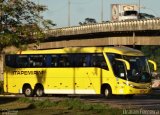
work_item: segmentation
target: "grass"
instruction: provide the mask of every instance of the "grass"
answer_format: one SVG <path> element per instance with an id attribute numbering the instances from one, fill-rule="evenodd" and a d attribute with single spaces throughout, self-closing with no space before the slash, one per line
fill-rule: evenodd
<path id="1" fill-rule="evenodd" d="M 90 103 L 86 103 L 82 101 L 79 99 L 72 98 L 59 101 L 51 101 L 47 99 L 45 100 L 35 100 L 27 98 L 21 98 L 17 101 L 25 103 L 30 103 L 32 105 L 30 109 L 41 110 L 49 111 L 49 110 L 53 111 L 53 110 L 57 112 L 57 114 L 70 113 L 75 112 L 81 114 L 87 113 L 90 114 L 110 114 L 117 115 L 117 113 L 122 113 L 122 110 L 114 108 L 109 107 L 108 105 L 95 103 L 96 104 Z"/>
<path id="2" fill-rule="evenodd" d="M 50 107 L 57 106 L 58 102 L 52 102 L 49 100 L 48 99 L 44 100 L 35 100 L 27 98 L 21 98 L 17 101 L 25 103 L 30 103 L 32 106 L 32 108 L 45 108 Z"/>

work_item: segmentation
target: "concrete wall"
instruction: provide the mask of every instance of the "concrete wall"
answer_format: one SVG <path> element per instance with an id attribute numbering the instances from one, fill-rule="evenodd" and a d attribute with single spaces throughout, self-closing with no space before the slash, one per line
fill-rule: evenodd
<path id="1" fill-rule="evenodd" d="M 116 32 L 133 31 L 137 31 L 154 30 L 159 30 L 160 28 L 160 18 L 155 18 L 157 19 L 140 20 L 124 21 L 116 22 L 100 23 L 88 25 L 78 26 L 69 27 L 63 28 L 53 29 L 45 31 L 46 34 L 50 37 L 66 36 L 75 35 L 87 34 L 91 33 L 108 32 Z"/>
<path id="2" fill-rule="evenodd" d="M 84 39 L 67 40 L 59 41 L 55 41 L 40 43 L 40 44 L 36 46 L 35 44 L 30 44 L 29 47 L 31 49 L 48 49 L 57 48 L 66 47 L 83 46 L 101 46 L 116 45 L 114 46 L 119 45 L 135 45 L 133 46 L 138 45 L 136 46 L 145 45 L 160 45 L 160 36 L 154 37 L 156 36 L 139 36 L 131 37 L 133 36 L 127 37 L 127 36 L 125 37 L 106 37 L 100 38 Z"/>

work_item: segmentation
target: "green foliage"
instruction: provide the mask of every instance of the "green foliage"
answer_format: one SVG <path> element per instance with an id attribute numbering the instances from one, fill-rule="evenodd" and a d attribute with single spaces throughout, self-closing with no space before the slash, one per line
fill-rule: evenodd
<path id="1" fill-rule="evenodd" d="M 150 59 L 156 62 L 157 63 L 158 71 L 159 73 L 160 71 L 160 46 L 142 46 L 141 51 L 142 49 L 142 51 L 148 58 L 149 59 Z M 152 66 L 152 68 L 153 68 L 153 67 Z"/>
<path id="2" fill-rule="evenodd" d="M 42 28 L 44 29 L 47 28 L 47 29 L 51 26 L 55 26 L 55 24 L 53 24 L 51 20 L 45 20 L 41 15 L 40 17 L 40 13 L 45 11 L 47 8 L 46 6 L 37 4 L 30 0 L 0 0 L 0 47 L 1 45 L 0 50 L 1 50 L 5 47 L 11 45 L 19 46 L 22 44 L 26 44 L 32 42 L 38 41 L 40 39 L 38 38 L 43 38 L 44 36 Z"/>
<path id="3" fill-rule="evenodd" d="M 71 98 L 59 101 L 52 101 L 47 99 L 45 100 L 35 100 L 28 98 L 20 98 L 19 101 L 22 102 L 27 103 L 31 103 L 32 105 L 32 107 L 37 108 L 45 108 L 49 107 L 62 108 L 67 110 L 70 111 L 70 110 L 75 111 L 86 111 L 86 112 L 88 111 L 96 113 L 107 114 L 115 114 L 119 112 L 123 113 L 122 112 L 122 110 L 109 107 L 108 105 L 96 103 L 92 104 L 94 103 L 91 103 L 87 102 L 89 103 L 84 102 L 79 99 L 73 99 Z"/>
<path id="4" fill-rule="evenodd" d="M 43 108 L 56 106 L 57 104 L 57 102 L 51 102 L 51 101 L 47 99 L 43 101 L 34 101 L 34 105 L 37 107 Z"/>
<path id="5" fill-rule="evenodd" d="M 42 101 L 40 100 L 35 100 L 28 98 L 20 98 L 19 101 L 25 103 L 31 103 L 32 107 L 35 108 L 45 108 L 50 107 L 57 106 L 58 102 L 53 102 L 47 99 Z"/>
<path id="6" fill-rule="evenodd" d="M 23 97 L 25 98 L 23 98 L 19 98 L 19 100 L 18 101 L 26 103 L 32 103 L 34 101 L 28 98 Z"/>
<path id="7" fill-rule="evenodd" d="M 85 18 L 85 21 L 83 22 L 79 22 L 79 25 L 85 25 L 92 24 L 96 24 L 97 23 L 95 19 L 91 18 Z"/>
<path id="8" fill-rule="evenodd" d="M 85 105 L 78 99 L 67 99 L 63 101 L 58 104 L 60 106 L 64 106 L 69 108 L 67 109 L 80 109 L 82 105 Z"/>

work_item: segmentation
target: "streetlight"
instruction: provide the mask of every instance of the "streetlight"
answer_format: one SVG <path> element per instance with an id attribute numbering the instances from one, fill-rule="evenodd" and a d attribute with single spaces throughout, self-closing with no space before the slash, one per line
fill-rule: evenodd
<path id="1" fill-rule="evenodd" d="M 141 5 L 140 7 L 141 3 L 140 0 L 139 1 L 139 12 L 140 14 L 140 9 Z"/>
<path id="2" fill-rule="evenodd" d="M 71 2 L 72 1 L 68 0 L 68 25 L 70 28 L 70 8 Z"/>
<path id="3" fill-rule="evenodd" d="M 103 0 L 101 0 L 101 22 L 103 22 Z"/>

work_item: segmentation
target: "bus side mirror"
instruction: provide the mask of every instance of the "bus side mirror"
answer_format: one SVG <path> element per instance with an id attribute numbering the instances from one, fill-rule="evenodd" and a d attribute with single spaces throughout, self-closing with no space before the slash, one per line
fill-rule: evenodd
<path id="1" fill-rule="evenodd" d="M 127 70 L 130 70 L 130 66 L 129 62 L 123 59 L 116 58 L 115 60 L 120 61 L 125 63 Z"/>
<path id="2" fill-rule="evenodd" d="M 153 64 L 154 68 L 154 72 L 155 71 L 157 70 L 157 66 L 156 62 L 155 62 L 152 60 L 148 60 L 149 63 Z"/>

